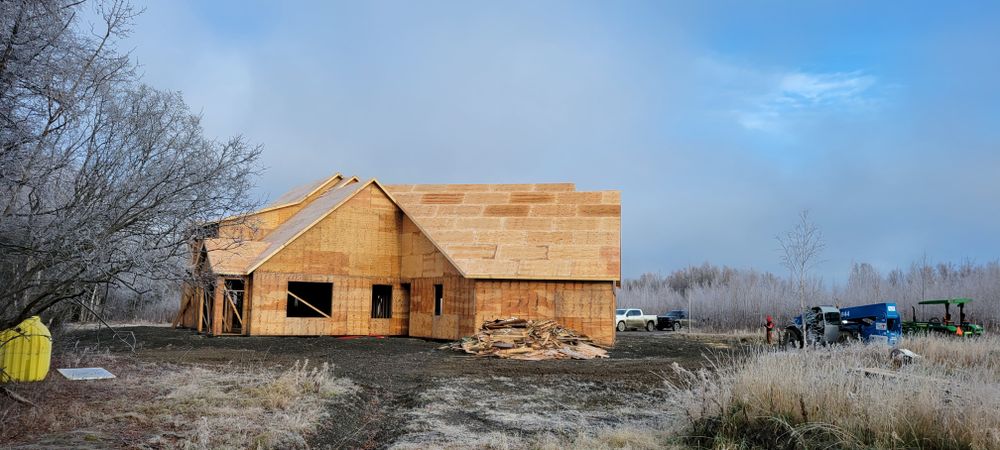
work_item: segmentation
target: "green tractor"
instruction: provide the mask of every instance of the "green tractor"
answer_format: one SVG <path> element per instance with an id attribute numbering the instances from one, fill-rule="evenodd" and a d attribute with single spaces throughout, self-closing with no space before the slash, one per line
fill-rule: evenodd
<path id="1" fill-rule="evenodd" d="M 943 318 L 933 317 L 925 321 L 918 321 L 916 317 L 916 310 L 913 306 L 913 315 L 911 321 L 903 322 L 902 327 L 904 334 L 921 333 L 926 334 L 931 332 L 964 337 L 979 336 L 983 334 L 983 327 L 977 324 L 967 323 L 963 307 L 974 300 L 967 298 L 928 300 L 919 302 L 920 305 L 945 305 L 945 314 Z M 950 306 L 954 304 L 959 307 L 959 320 L 956 322 L 951 319 Z"/>

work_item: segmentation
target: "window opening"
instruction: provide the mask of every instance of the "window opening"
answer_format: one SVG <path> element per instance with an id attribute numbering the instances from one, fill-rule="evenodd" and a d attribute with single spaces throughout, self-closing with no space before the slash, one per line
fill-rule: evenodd
<path id="1" fill-rule="evenodd" d="M 287 304 L 286 317 L 322 317 L 329 318 L 332 311 L 332 299 L 333 283 L 311 282 L 303 282 L 289 281 L 287 292 Z"/>
<path id="2" fill-rule="evenodd" d="M 392 314 L 392 285 L 372 285 L 372 299 L 371 318 L 391 318 Z"/>
<path id="3" fill-rule="evenodd" d="M 435 304 L 434 315 L 438 316 L 442 315 L 443 305 L 443 284 L 434 284 L 434 294 Z"/>

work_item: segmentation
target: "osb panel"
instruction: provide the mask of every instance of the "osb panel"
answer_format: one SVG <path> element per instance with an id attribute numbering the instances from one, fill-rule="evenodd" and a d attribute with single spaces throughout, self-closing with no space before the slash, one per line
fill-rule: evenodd
<path id="1" fill-rule="evenodd" d="M 475 321 L 475 285 L 474 281 L 453 275 L 449 276 L 411 279 L 411 294 L 409 336 L 454 340 L 474 333 L 476 328 Z M 435 299 L 434 284 L 441 284 L 443 289 L 442 315 L 434 315 Z"/>
<path id="2" fill-rule="evenodd" d="M 256 271 L 253 276 L 252 293 L 252 311 L 250 318 L 250 335 L 407 335 L 409 324 L 409 300 L 397 277 L 359 277 L 327 275 L 283 273 Z M 287 289 L 289 281 L 324 282 L 333 283 L 333 302 L 330 318 L 305 318 L 287 317 Z M 392 317 L 387 319 L 371 319 L 371 291 L 373 283 L 393 285 Z"/>
<path id="3" fill-rule="evenodd" d="M 536 320 L 545 319 L 555 320 L 564 326 L 578 331 L 605 345 L 613 345 L 615 337 L 614 322 L 615 294 L 612 282 L 519 281 L 515 280 L 475 280 L 475 305 L 476 311 L 474 322 L 477 327 L 486 321 L 502 318 L 517 317 Z"/>
<path id="4" fill-rule="evenodd" d="M 460 273 L 421 231 L 411 219 L 403 215 L 401 222 L 400 235 L 401 277 L 410 279 L 434 277 L 438 278 L 446 276 L 458 277 Z M 471 244 L 455 247 L 455 252 L 465 257 L 483 257 L 490 256 L 497 251 L 495 245 L 482 245 Z"/>
<path id="5" fill-rule="evenodd" d="M 571 183 L 553 184 L 475 185 L 392 185 L 385 187 L 408 215 L 467 277 L 474 278 L 515 279 L 614 280 L 620 279 L 620 195 L 619 191 L 577 192 Z M 404 256 L 404 264 L 419 260 Z"/>
<path id="6" fill-rule="evenodd" d="M 392 193 L 417 192 L 421 193 L 430 192 L 458 192 L 463 193 L 478 192 L 504 192 L 517 191 L 550 192 L 571 192 L 575 190 L 575 183 L 538 183 L 536 184 L 407 184 L 387 185 L 386 188 Z"/>
<path id="7" fill-rule="evenodd" d="M 333 188 L 338 187 L 347 181 L 338 173 L 328 178 L 297 187 L 284 194 L 261 210 L 243 218 L 223 221 L 219 228 L 219 238 L 233 238 L 249 240 L 261 240 L 280 225 L 296 214 L 309 204 Z"/>
<path id="8" fill-rule="evenodd" d="M 367 276 L 398 277 L 400 269 L 401 227 L 402 213 L 376 185 L 368 185 L 332 213 L 285 246 L 264 263 L 258 270 L 269 272 L 304 273 L 352 276 Z"/>
<path id="9" fill-rule="evenodd" d="M 205 246 L 208 257 L 209 266 L 214 273 L 222 275 L 242 275 L 246 273 L 246 267 L 254 260 L 267 248 L 267 244 L 259 241 L 240 241 L 232 239 L 205 239 Z"/>
<path id="10" fill-rule="evenodd" d="M 315 197 L 342 180 L 344 178 L 338 173 L 328 178 L 314 181 L 303 185 L 297 186 L 276 199 L 265 207 L 265 209 L 277 207 L 292 204 L 296 204 L 304 202 L 310 199 L 310 197 Z"/>

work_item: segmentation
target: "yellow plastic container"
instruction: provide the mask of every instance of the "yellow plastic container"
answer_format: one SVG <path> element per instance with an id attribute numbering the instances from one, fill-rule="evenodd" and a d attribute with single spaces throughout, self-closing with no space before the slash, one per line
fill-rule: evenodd
<path id="1" fill-rule="evenodd" d="M 50 365 L 52 344 L 50 332 L 37 315 L 27 319 L 14 328 L 3 331 L 0 335 L 0 382 L 17 381 L 21 382 L 40 381 L 45 378 L 49 370 Z"/>

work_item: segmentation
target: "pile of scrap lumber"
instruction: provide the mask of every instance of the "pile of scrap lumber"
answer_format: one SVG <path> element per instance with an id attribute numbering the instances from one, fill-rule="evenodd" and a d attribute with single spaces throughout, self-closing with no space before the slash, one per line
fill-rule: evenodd
<path id="1" fill-rule="evenodd" d="M 480 332 L 474 335 L 444 346 L 440 348 L 462 351 L 478 356 L 493 356 L 504 358 L 524 360 L 579 359 L 608 358 L 607 351 L 584 335 L 563 327 L 553 320 L 541 320 L 537 321 L 514 318 L 485 322 Z"/>

